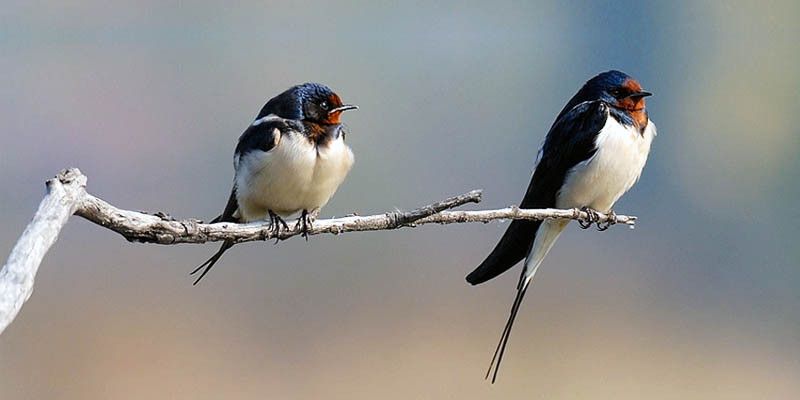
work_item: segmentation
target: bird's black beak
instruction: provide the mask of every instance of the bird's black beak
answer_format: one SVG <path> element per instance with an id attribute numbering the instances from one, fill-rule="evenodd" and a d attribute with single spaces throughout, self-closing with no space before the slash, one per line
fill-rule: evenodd
<path id="1" fill-rule="evenodd" d="M 634 98 L 634 99 L 647 97 L 652 95 L 652 93 L 647 91 L 646 91 L 643 90 L 638 92 L 630 94 L 628 97 L 630 98 Z"/>
<path id="2" fill-rule="evenodd" d="M 328 111 L 328 115 L 345 111 L 358 109 L 358 106 L 354 105 L 348 105 L 343 105 L 335 108 Z"/>

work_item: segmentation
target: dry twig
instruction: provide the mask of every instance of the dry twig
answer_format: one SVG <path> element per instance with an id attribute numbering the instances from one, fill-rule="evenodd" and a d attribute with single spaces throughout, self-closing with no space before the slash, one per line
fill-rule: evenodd
<path id="1" fill-rule="evenodd" d="M 77 168 L 63 171 L 56 177 L 47 181 L 47 193 L 32 220 L 12 250 L 6 263 L 0 271 L 0 333 L 10 324 L 32 292 L 35 275 L 44 256 L 71 215 L 75 214 L 118 233 L 130 241 L 161 244 L 200 243 L 229 240 L 238 243 L 257 240 L 286 239 L 301 234 L 300 224 L 289 224 L 290 230 L 281 230 L 277 237 L 273 234 L 268 222 L 244 224 L 227 223 L 207 224 L 195 219 L 177 220 L 162 212 L 151 214 L 120 209 L 85 191 L 87 179 Z M 549 209 L 525 210 L 515 207 L 493 210 L 467 211 L 446 211 L 467 203 L 481 202 L 481 190 L 473 191 L 410 211 L 394 211 L 381 214 L 316 220 L 308 234 L 313 235 L 325 233 L 339 234 L 346 232 L 388 230 L 434 223 L 442 224 L 478 222 L 513 219 L 541 220 L 546 219 L 563 219 L 590 220 L 590 215 L 578 209 L 567 210 Z M 598 214 L 595 222 L 634 225 L 636 216 Z"/>

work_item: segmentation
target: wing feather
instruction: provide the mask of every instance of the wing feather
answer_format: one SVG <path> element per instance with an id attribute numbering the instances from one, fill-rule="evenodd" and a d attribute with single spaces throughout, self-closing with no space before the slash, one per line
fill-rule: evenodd
<path id="1" fill-rule="evenodd" d="M 555 207 L 556 197 L 569 171 L 577 164 L 592 157 L 596 151 L 595 142 L 597 136 L 604 125 L 609 114 L 608 106 L 600 100 L 578 104 L 556 121 L 550 129 L 540 152 L 541 157 L 535 168 L 532 178 L 520 206 L 524 209 L 547 208 Z M 534 240 L 541 221 L 514 220 L 491 253 L 479 266 L 466 277 L 467 281 L 474 285 L 487 281 L 506 271 L 525 258 Z"/>

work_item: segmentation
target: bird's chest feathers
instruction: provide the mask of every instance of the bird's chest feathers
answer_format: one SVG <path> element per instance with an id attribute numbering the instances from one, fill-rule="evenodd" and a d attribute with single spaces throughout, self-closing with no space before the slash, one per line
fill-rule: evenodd
<path id="1" fill-rule="evenodd" d="M 650 121 L 642 133 L 634 126 L 624 125 L 609 116 L 605 125 L 600 131 L 595 140 L 596 152 L 592 157 L 578 164 L 568 172 L 557 198 L 557 207 L 562 208 L 582 207 L 587 206 L 604 212 L 609 210 L 614 204 L 638 179 L 645 164 L 655 132 L 655 125 Z"/>
<path id="2" fill-rule="evenodd" d="M 253 152 L 246 155 L 239 163 L 243 163 L 237 176 L 237 187 L 240 209 L 251 219 L 262 218 L 268 209 L 285 216 L 304 209 L 311 210 L 321 207 L 328 201 L 348 173 L 354 161 L 352 152 L 341 136 L 317 146 L 300 133 L 292 132 L 282 136 L 277 145 L 268 152 Z"/>

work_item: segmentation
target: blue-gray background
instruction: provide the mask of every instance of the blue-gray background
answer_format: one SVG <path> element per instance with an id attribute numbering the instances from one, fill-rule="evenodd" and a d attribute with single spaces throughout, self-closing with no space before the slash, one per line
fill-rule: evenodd
<path id="1" fill-rule="evenodd" d="M 478 187 L 486 190 L 481 209 L 518 203 L 529 179 L 536 150 L 557 111 L 588 77 L 611 68 L 623 69 L 656 94 L 647 105 L 660 130 L 640 183 L 617 205 L 617 211 L 641 217 L 635 231 L 619 227 L 602 234 L 570 227 L 550 254 L 518 318 L 498 386 L 481 380 L 511 303 L 517 271 L 480 287 L 469 287 L 462 279 L 493 247 L 506 224 L 431 226 L 412 230 L 294 239 L 276 246 L 259 242 L 235 247 L 198 288 L 186 273 L 216 250 L 216 245 L 159 246 L 129 244 L 117 235 L 76 218 L 71 221 L 41 266 L 32 298 L 0 340 L 0 399 L 432 398 L 790 398 L 800 396 L 800 266 L 797 239 L 800 166 L 798 160 L 799 2 L 596 2 L 591 5 L 550 2 L 367 3 L 261 2 L 235 5 L 151 1 L 122 3 L 5 2 L 0 12 L 0 253 L 4 259 L 43 196 L 43 181 L 65 166 L 79 166 L 89 177 L 89 191 L 123 208 L 166 211 L 178 217 L 213 217 L 225 205 L 232 176 L 231 156 L 237 137 L 267 99 L 293 84 L 311 80 L 326 83 L 362 109 L 345 115 L 357 164 L 322 216 L 410 208 Z"/>

